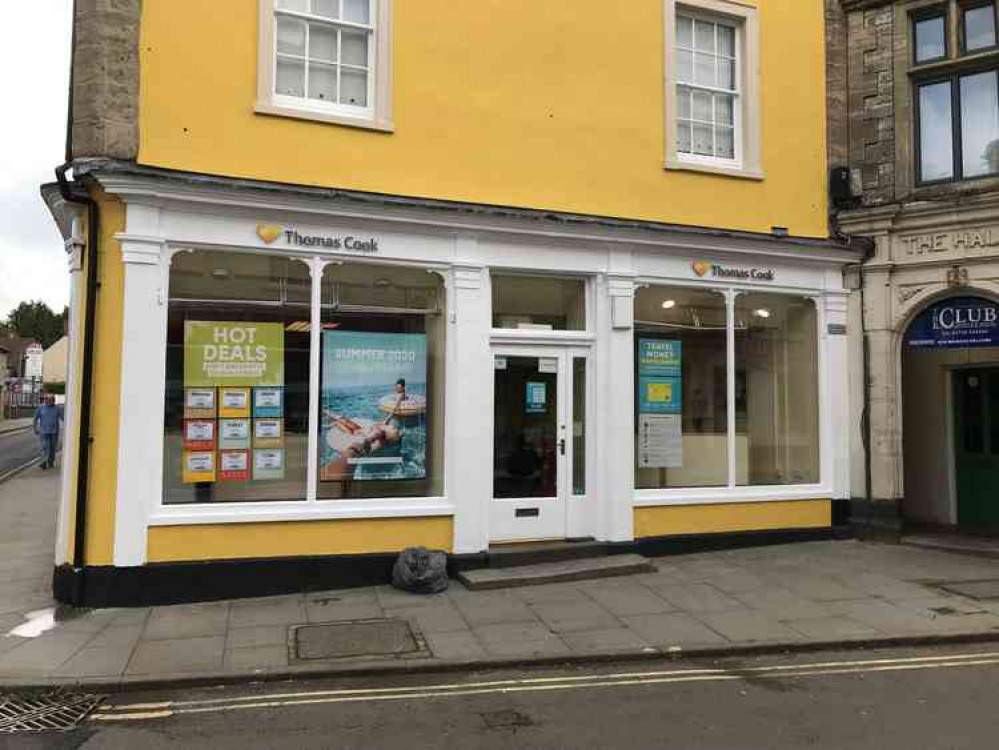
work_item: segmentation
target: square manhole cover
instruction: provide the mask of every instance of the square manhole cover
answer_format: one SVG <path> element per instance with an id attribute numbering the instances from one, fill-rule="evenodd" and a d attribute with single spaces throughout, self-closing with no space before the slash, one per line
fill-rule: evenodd
<path id="1" fill-rule="evenodd" d="M 360 621 L 300 626 L 293 630 L 293 656 L 299 660 L 339 659 L 357 657 L 404 657 L 408 655 L 418 655 L 426 650 L 423 640 L 407 621 L 398 619 L 377 619 Z"/>
<path id="2" fill-rule="evenodd" d="M 956 582 L 951 582 L 940 584 L 938 588 L 963 596 L 979 600 L 988 600 L 999 599 L 999 579 Z"/>

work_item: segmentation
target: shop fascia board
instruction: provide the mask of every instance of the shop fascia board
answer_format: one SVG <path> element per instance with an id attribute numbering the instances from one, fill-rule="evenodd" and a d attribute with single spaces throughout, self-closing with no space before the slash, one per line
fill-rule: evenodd
<path id="1" fill-rule="evenodd" d="M 423 233 L 469 233 L 486 236 L 569 241 L 603 246 L 622 245 L 654 252 L 708 256 L 717 253 L 771 258 L 815 265 L 846 264 L 857 262 L 861 253 L 834 241 L 794 237 L 785 238 L 755 233 L 661 224 L 533 210 L 443 202 L 333 190 L 292 187 L 204 176 L 179 176 L 135 171 L 104 171 L 95 166 L 85 173 L 93 175 L 106 190 L 129 202 L 164 209 L 248 217 L 281 216 L 309 221 L 356 221 Z"/>

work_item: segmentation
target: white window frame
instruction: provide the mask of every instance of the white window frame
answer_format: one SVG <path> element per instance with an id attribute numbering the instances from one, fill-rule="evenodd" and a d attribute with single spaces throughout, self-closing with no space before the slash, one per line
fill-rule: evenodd
<path id="1" fill-rule="evenodd" d="M 665 161 L 664 165 L 667 170 L 696 171 L 742 178 L 760 180 L 764 178 L 761 160 L 760 132 L 759 29 L 756 9 L 731 0 L 666 0 L 665 23 Z M 677 41 L 675 36 L 678 15 L 735 26 L 736 35 L 736 72 L 734 112 L 734 131 L 735 159 L 681 153 L 677 149 L 678 115 L 676 63 Z"/>
<path id="2" fill-rule="evenodd" d="M 394 131 L 391 109 L 392 0 L 372 0 L 372 13 L 370 27 L 313 16 L 310 14 L 278 9 L 276 0 L 259 0 L 259 35 L 256 114 L 273 115 L 387 132 Z M 366 30 L 369 34 L 368 55 L 368 106 L 362 107 L 282 95 L 275 93 L 277 56 L 277 19 L 280 15 L 328 25 L 334 28 Z"/>

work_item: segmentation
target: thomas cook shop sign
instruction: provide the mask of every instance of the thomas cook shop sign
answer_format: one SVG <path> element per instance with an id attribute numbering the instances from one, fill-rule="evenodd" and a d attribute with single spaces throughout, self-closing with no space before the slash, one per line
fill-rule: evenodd
<path id="1" fill-rule="evenodd" d="M 379 252 L 379 244 L 377 238 L 348 235 L 304 234 L 293 228 L 274 224 L 258 223 L 256 227 L 256 232 L 259 238 L 269 245 L 282 240 L 285 245 L 293 247 L 323 248 L 333 250 L 342 250 L 364 254 L 370 254 Z"/>
<path id="2" fill-rule="evenodd" d="M 999 304 L 983 298 L 967 297 L 958 297 L 937 302 L 922 312 L 911 324 L 906 335 L 905 344 L 914 348 L 955 348 L 999 346 Z"/>

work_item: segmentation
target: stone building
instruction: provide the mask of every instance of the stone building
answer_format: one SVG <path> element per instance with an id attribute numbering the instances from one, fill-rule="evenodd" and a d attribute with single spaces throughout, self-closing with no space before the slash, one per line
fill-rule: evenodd
<path id="1" fill-rule="evenodd" d="M 993 488 L 999 476 L 999 160 L 999 58 L 995 2 L 941 0 L 827 0 L 829 139 L 834 231 L 871 239 L 867 260 L 848 275 L 851 297 L 852 488 L 854 519 L 875 523 L 950 526 L 979 530 L 999 525 L 999 495 Z"/>

